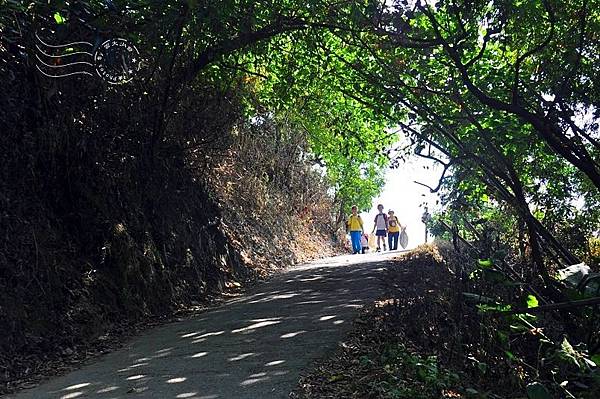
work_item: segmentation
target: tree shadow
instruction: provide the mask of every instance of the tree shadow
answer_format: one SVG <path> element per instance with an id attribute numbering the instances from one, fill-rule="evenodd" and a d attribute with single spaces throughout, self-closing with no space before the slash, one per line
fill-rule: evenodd
<path id="1" fill-rule="evenodd" d="M 12 396 L 17 399 L 36 398 L 160 398 L 214 399 L 219 398 L 286 398 L 297 383 L 301 371 L 334 349 L 362 305 L 374 299 L 381 293 L 379 280 L 383 266 L 390 261 L 375 257 L 336 257 L 327 262 L 318 262 L 294 268 L 254 288 L 245 296 L 231 300 L 221 307 L 184 321 L 163 326 L 147 332 L 131 342 L 123 349 L 107 355 L 95 363 L 31 390 Z"/>

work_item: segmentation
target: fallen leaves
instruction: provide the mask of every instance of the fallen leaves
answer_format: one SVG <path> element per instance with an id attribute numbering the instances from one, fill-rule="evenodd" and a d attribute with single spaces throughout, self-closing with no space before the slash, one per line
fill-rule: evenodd
<path id="1" fill-rule="evenodd" d="M 500 378 L 491 377 L 486 384 L 482 384 L 481 373 L 489 373 L 489 367 L 476 359 L 480 357 L 479 350 L 473 350 L 472 357 L 477 365 L 466 364 L 460 352 L 463 339 L 474 339 L 471 330 L 477 331 L 478 322 L 477 313 L 465 315 L 466 319 L 456 315 L 454 306 L 464 300 L 460 294 L 452 295 L 455 277 L 448 269 L 440 254 L 434 248 L 423 247 L 397 258 L 387 266 L 386 294 L 365 308 L 354 321 L 352 330 L 332 356 L 321 360 L 314 365 L 314 369 L 303 376 L 291 397 L 296 399 L 397 398 L 423 399 L 488 398 L 522 397 L 522 394 L 502 396 L 510 391 L 510 386 Z M 501 374 L 504 369 L 502 364 L 493 364 Z M 495 387 L 500 395 L 491 394 Z M 457 319 L 462 327 L 455 326 Z M 466 329 L 466 333 L 460 332 L 460 328 Z"/>

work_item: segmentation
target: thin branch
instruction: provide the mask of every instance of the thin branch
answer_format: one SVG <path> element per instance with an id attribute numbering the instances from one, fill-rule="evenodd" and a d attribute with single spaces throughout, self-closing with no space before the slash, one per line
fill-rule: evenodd
<path id="1" fill-rule="evenodd" d="M 283 33 L 295 31 L 308 28 L 310 25 L 299 19 L 283 17 L 283 16 L 274 22 L 254 31 L 244 32 L 233 38 L 206 49 L 195 58 L 184 74 L 184 83 L 192 80 L 201 70 L 221 56 L 226 55 L 250 45 Z"/>
<path id="2" fill-rule="evenodd" d="M 220 64 L 225 68 L 228 69 L 237 70 L 246 73 L 250 75 L 256 76 L 264 79 L 268 79 L 268 76 L 265 75 L 260 73 L 251 71 L 238 65 L 230 65 L 224 62 Z"/>
<path id="3" fill-rule="evenodd" d="M 438 182 L 437 186 L 434 188 L 431 187 L 426 184 L 416 181 L 412 181 L 415 183 L 425 187 L 429 189 L 431 193 L 435 193 L 439 191 L 441 189 L 442 185 L 446 178 L 446 174 L 448 169 L 453 165 L 454 161 L 454 159 L 447 163 L 444 163 L 440 161 L 439 160 L 437 161 L 440 162 L 444 165 L 444 168 Z M 437 159 L 436 158 L 417 153 L 417 155 L 425 158 L 438 160 Z"/>
<path id="4" fill-rule="evenodd" d="M 518 104 L 518 90 L 520 78 L 520 68 L 523 61 L 534 54 L 541 51 L 549 45 L 554 36 L 555 28 L 555 19 L 553 11 L 550 5 L 547 0 L 543 0 L 543 3 L 549 18 L 550 24 L 550 31 L 544 41 L 526 52 L 522 55 L 518 57 L 515 63 L 514 68 L 514 79 L 512 93 L 512 104 Z"/>
<path id="5" fill-rule="evenodd" d="M 600 297 L 595 297 L 586 299 L 556 303 L 538 306 L 539 307 L 525 308 L 518 308 L 510 310 L 504 311 L 498 311 L 490 312 L 489 314 L 494 316 L 507 315 L 527 313 L 538 313 L 546 311 L 551 311 L 563 309 L 569 309 L 596 305 L 600 304 Z"/>

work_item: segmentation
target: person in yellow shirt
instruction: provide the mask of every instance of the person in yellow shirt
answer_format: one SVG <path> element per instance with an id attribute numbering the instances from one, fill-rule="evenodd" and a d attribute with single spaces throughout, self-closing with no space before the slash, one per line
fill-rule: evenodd
<path id="1" fill-rule="evenodd" d="M 388 216 L 387 220 L 388 224 L 388 242 L 390 250 L 397 250 L 398 246 L 398 242 L 400 231 L 400 223 L 398 219 L 394 214 L 394 211 L 390 210 L 388 212 Z"/>
<path id="2" fill-rule="evenodd" d="M 350 234 L 352 244 L 353 254 L 360 253 L 362 249 L 361 242 L 361 237 L 364 229 L 363 226 L 363 222 L 361 218 L 358 214 L 358 209 L 355 204 L 352 208 L 352 213 L 348 219 L 347 224 L 347 229 Z"/>

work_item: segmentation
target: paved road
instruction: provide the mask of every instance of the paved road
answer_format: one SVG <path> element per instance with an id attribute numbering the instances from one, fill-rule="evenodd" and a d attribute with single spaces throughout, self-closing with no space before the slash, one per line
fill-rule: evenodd
<path id="1" fill-rule="evenodd" d="M 74 372 L 52 380 L 38 387 L 9 397 L 16 399 L 51 399 L 91 398 L 114 399 L 118 398 L 205 399 L 250 398 L 256 399 L 285 398 L 296 385 L 301 371 L 310 366 L 311 362 L 331 352 L 348 329 L 358 309 L 380 293 L 380 278 L 383 265 L 392 254 L 371 254 L 330 258 L 294 267 L 253 289 L 246 295 L 193 318 L 152 329 L 131 341 L 125 348 L 102 357 Z"/>

